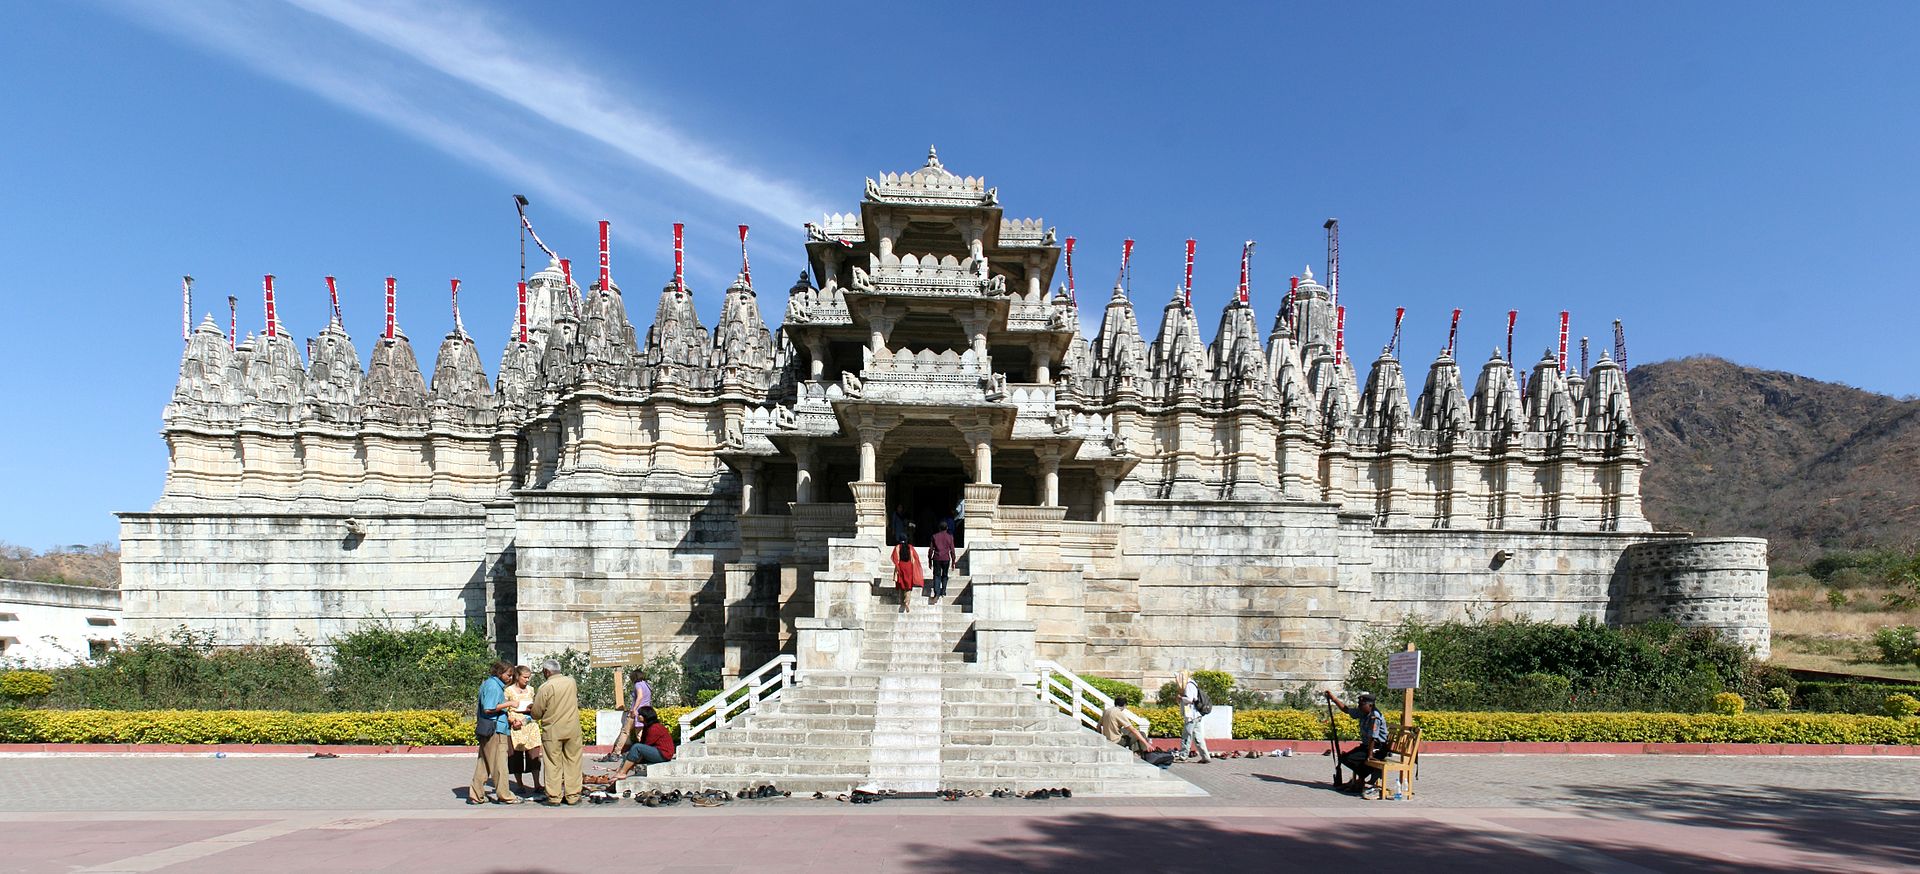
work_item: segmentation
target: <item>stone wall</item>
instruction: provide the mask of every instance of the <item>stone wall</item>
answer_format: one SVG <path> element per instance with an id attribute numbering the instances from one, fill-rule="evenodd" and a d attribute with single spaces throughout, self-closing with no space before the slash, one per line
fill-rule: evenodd
<path id="1" fill-rule="evenodd" d="M 737 496 L 726 494 L 572 492 L 532 491 L 518 494 L 514 548 L 519 653 L 523 660 L 587 645 L 586 618 L 602 612 L 639 613 L 648 652 L 688 654 L 717 668 L 723 663 L 727 563 L 738 561 Z"/>
<path id="2" fill-rule="evenodd" d="M 1088 646 L 1086 661 L 1071 668 L 1155 687 L 1181 669 L 1224 669 L 1251 688 L 1272 689 L 1289 684 L 1336 681 L 1344 675 L 1338 571 L 1339 527 L 1333 508 L 1321 504 L 1139 500 L 1122 502 L 1117 562 L 1097 571 L 1089 590 L 1133 588 L 1132 614 L 1109 613 L 1099 618 L 1109 643 L 1099 648 Z M 1116 593 L 1102 592 L 1103 600 L 1115 600 Z"/>
<path id="3" fill-rule="evenodd" d="M 1770 626 L 1767 591 L 1768 575 L 1766 540 L 1757 538 L 1701 537 L 1643 543 L 1628 548 L 1621 558 L 1623 582 L 1619 611 L 1622 622 L 1639 622 L 1665 618 L 1683 626 L 1715 628 L 1724 636 L 1752 646 L 1759 659 L 1770 655 Z"/>
<path id="4" fill-rule="evenodd" d="M 488 612 L 484 576 L 487 536 L 484 512 L 451 507 L 412 514 L 385 513 L 285 515 L 234 510 L 218 513 L 121 513 L 122 600 L 130 635 L 157 635 L 179 626 L 215 632 L 221 645 L 306 641 L 321 644 L 373 617 L 452 624 L 486 623 Z M 360 535 L 349 531 L 349 519 L 362 528 Z"/>

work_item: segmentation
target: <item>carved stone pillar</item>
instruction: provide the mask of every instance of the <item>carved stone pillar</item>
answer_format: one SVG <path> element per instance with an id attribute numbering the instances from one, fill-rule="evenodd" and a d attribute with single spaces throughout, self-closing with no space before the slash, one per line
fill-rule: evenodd
<path id="1" fill-rule="evenodd" d="M 969 337 L 972 349 L 980 359 L 983 366 L 987 363 L 988 352 L 986 332 L 990 324 L 990 317 L 983 308 L 976 308 L 970 311 L 957 312 L 953 316 Z"/>
<path id="2" fill-rule="evenodd" d="M 813 478 L 814 449 L 808 442 L 795 445 L 793 453 L 796 462 L 795 503 L 814 503 Z"/>
<path id="3" fill-rule="evenodd" d="M 1034 367 L 1034 381 L 1040 384 L 1051 384 L 1051 342 L 1036 340 L 1031 346 L 1032 356 Z"/>
<path id="4" fill-rule="evenodd" d="M 1024 264 L 1027 273 L 1028 287 L 1026 297 L 1032 301 L 1044 301 L 1044 290 L 1040 284 L 1040 267 L 1043 260 L 1037 255 L 1029 255 L 1025 260 Z"/>
<path id="5" fill-rule="evenodd" d="M 1034 449 L 1040 466 L 1042 486 L 1042 497 L 1041 504 L 1048 507 L 1059 506 L 1059 464 L 1062 454 L 1058 447 L 1045 446 Z"/>
<path id="6" fill-rule="evenodd" d="M 810 380 L 817 382 L 823 380 L 826 363 L 829 355 L 829 346 L 824 337 L 816 332 L 807 337 L 806 343 L 810 362 Z"/>
<path id="7" fill-rule="evenodd" d="M 859 456 L 859 480 L 863 482 L 877 481 L 877 455 L 880 436 L 876 430 L 863 428 L 860 435 Z"/>
<path id="8" fill-rule="evenodd" d="M 756 512 L 755 502 L 757 491 L 757 482 L 762 463 L 756 460 L 742 462 L 740 472 L 741 491 L 740 498 L 740 514 L 751 514 Z"/>
<path id="9" fill-rule="evenodd" d="M 973 443 L 975 478 L 975 482 L 979 484 L 992 484 L 992 453 L 991 444 L 989 440 L 983 438 Z"/>
<path id="10" fill-rule="evenodd" d="M 877 354 L 885 350 L 888 337 L 897 320 L 897 312 L 892 310 L 882 302 L 870 302 L 866 309 L 866 316 L 870 332 L 870 349 Z"/>
<path id="11" fill-rule="evenodd" d="M 1117 478 L 1111 475 L 1101 475 L 1099 479 L 1101 505 L 1098 518 L 1101 523 L 1117 523 L 1116 500 L 1115 493 Z"/>

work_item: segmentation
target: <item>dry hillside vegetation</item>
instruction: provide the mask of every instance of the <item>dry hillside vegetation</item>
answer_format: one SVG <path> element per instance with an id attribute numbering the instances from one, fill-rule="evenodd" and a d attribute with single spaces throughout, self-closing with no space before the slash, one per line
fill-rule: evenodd
<path id="1" fill-rule="evenodd" d="M 1642 482 L 1646 513 L 1658 528 L 1710 534 L 1766 536 L 1775 563 L 1802 564 L 1827 551 L 1912 547 L 1920 535 L 1920 401 L 1900 399 L 1783 372 L 1759 370 L 1708 356 L 1636 366 L 1628 373 L 1636 420 L 1643 432 L 1650 464 Z"/>
<path id="2" fill-rule="evenodd" d="M 29 548 L 0 542 L 0 579 L 9 579 L 115 588 L 119 585 L 119 550 L 114 545 L 105 543 L 88 546 L 76 545 L 37 553 Z"/>

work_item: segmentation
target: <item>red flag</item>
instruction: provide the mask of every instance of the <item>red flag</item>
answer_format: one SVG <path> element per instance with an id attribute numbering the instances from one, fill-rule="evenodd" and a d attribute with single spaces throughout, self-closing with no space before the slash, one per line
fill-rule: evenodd
<path id="1" fill-rule="evenodd" d="M 1517 310 L 1510 310 L 1508 314 L 1508 318 L 1506 348 L 1506 359 L 1509 364 L 1513 364 L 1513 353 L 1512 349 L 1514 329 L 1517 319 Z"/>
<path id="2" fill-rule="evenodd" d="M 519 281 L 517 289 L 518 296 L 517 333 L 518 343 L 528 343 L 527 312 L 527 291 L 525 281 Z"/>
<path id="3" fill-rule="evenodd" d="M 464 328 L 462 323 L 458 306 L 458 293 L 461 281 L 457 278 L 450 278 L 451 291 L 450 298 L 455 332 L 464 336 Z"/>
<path id="4" fill-rule="evenodd" d="M 277 317 L 274 293 L 274 274 L 266 274 L 263 279 L 266 319 L 267 323 L 266 332 L 269 337 L 277 337 Z"/>
<path id="5" fill-rule="evenodd" d="M 746 247 L 749 225 L 741 224 L 738 229 L 742 258 L 742 279 L 748 287 L 752 287 L 749 261 Z"/>
<path id="6" fill-rule="evenodd" d="M 1136 242 L 1132 239 L 1125 239 L 1123 242 L 1123 257 L 1119 275 L 1116 280 L 1116 285 L 1120 285 L 1126 281 L 1128 275 L 1131 253 Z"/>
<path id="7" fill-rule="evenodd" d="M 1190 310 L 1192 306 L 1191 298 L 1192 278 L 1196 241 L 1192 238 L 1187 238 L 1186 243 L 1185 276 L 1183 288 L 1183 296 L 1185 307 Z"/>
<path id="8" fill-rule="evenodd" d="M 599 223 L 599 284 L 602 291 L 606 292 L 610 291 L 610 280 L 609 221 L 602 219 Z"/>
<path id="9" fill-rule="evenodd" d="M 335 277 L 329 275 L 324 278 L 328 289 L 333 324 L 339 325 L 342 321 L 337 292 Z"/>
<path id="10" fill-rule="evenodd" d="M 1336 311 L 1336 339 L 1335 360 L 1336 364 L 1344 363 L 1344 326 L 1346 310 L 1345 306 L 1337 306 Z"/>
<path id="11" fill-rule="evenodd" d="M 1446 349 L 1448 355 L 1452 356 L 1456 350 L 1457 328 L 1460 316 L 1462 311 L 1457 308 L 1453 309 L 1450 325 L 1449 337 Z"/>
<path id="12" fill-rule="evenodd" d="M 393 339 L 395 334 L 396 288 L 395 277 L 390 276 L 385 279 L 385 323 L 383 337 L 388 340 Z"/>
<path id="13" fill-rule="evenodd" d="M 683 259 L 683 243 L 684 223 L 673 223 L 674 286 L 677 291 L 684 291 Z"/>
<path id="14" fill-rule="evenodd" d="M 1558 352 L 1558 370 L 1564 375 L 1567 371 L 1569 324 L 1569 311 L 1561 311 L 1560 316 Z"/>

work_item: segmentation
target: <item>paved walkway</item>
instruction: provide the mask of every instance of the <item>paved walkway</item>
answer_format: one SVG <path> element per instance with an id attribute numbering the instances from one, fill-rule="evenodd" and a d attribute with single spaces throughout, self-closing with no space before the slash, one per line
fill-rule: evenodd
<path id="1" fill-rule="evenodd" d="M 1920 870 L 1920 761 L 1900 759 L 1475 756 L 1430 757 L 1414 801 L 1366 802 L 1327 790 L 1330 760 L 1316 756 L 1230 760 L 1175 768 L 1213 793 L 1201 799 L 890 801 L 865 807 L 803 798 L 737 802 L 718 809 L 644 808 L 628 803 L 555 810 L 534 806 L 469 808 L 461 803 L 471 759 L 464 757 L 305 758 L 193 757 L 5 757 L 0 768 L 0 872 L 87 871 L 457 871 L 529 874 L 570 871 L 681 872 L 893 871 L 1044 872 L 1309 869 L 1356 864 L 1419 871 L 1677 871 Z"/>

